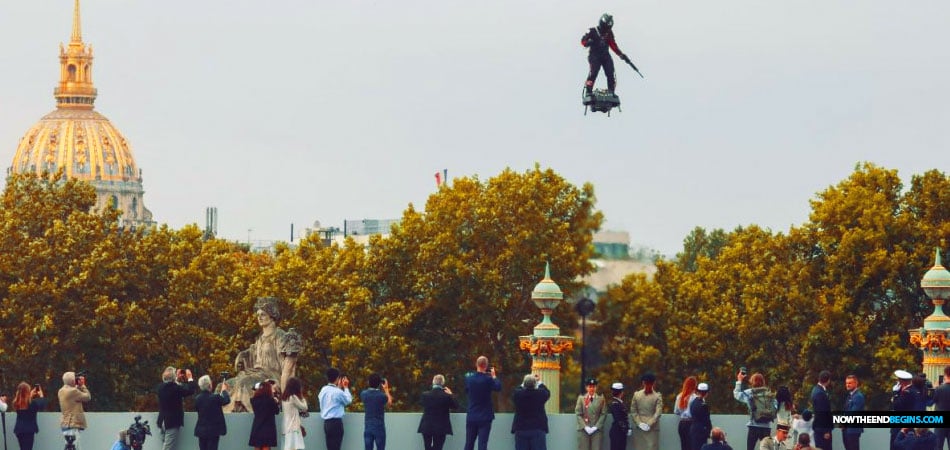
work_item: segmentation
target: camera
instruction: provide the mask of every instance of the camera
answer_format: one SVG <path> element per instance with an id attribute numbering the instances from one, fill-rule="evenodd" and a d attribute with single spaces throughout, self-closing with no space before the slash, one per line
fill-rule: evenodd
<path id="1" fill-rule="evenodd" d="M 739 368 L 739 372 L 744 376 L 747 375 L 747 368 L 744 366 L 743 366 Z"/>
<path id="2" fill-rule="evenodd" d="M 133 450 L 141 450 L 144 444 L 145 436 L 151 436 L 150 427 L 147 420 L 143 422 L 141 420 L 141 415 L 136 415 L 134 418 L 134 423 L 130 425 L 127 431 L 130 445 Z"/>
<path id="3" fill-rule="evenodd" d="M 230 379 L 230 372 L 226 371 L 222 371 L 219 375 L 220 376 L 222 381 L 226 381 L 229 377 Z"/>

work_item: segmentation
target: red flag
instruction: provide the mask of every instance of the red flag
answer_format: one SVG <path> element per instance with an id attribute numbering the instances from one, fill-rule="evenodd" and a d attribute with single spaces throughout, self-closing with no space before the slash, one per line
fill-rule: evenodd
<path id="1" fill-rule="evenodd" d="M 442 174 L 436 171 L 435 176 L 437 187 L 440 187 L 442 183 Z"/>

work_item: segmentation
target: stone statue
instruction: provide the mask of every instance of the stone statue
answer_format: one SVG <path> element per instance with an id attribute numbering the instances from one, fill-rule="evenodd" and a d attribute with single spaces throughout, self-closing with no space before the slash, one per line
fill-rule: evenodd
<path id="1" fill-rule="evenodd" d="M 250 399 L 253 395 L 254 383 L 270 380 L 278 381 L 282 391 L 287 380 L 295 375 L 298 356 L 302 348 L 301 336 L 292 328 L 285 331 L 277 326 L 281 316 L 277 306 L 278 299 L 271 297 L 260 297 L 254 305 L 255 315 L 262 331 L 256 340 L 249 348 L 238 353 L 234 363 L 234 369 L 238 374 L 227 382 L 232 390 L 231 394 L 232 402 L 224 408 L 226 412 L 239 412 L 233 405 L 240 404 L 249 410 L 251 406 Z"/>

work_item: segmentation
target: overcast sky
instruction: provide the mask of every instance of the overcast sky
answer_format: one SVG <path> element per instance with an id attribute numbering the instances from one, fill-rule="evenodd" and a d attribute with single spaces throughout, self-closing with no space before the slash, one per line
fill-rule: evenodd
<path id="1" fill-rule="evenodd" d="M 848 1 L 621 1 L 613 2 L 529 0 L 439 1 L 167 0 L 82 0 L 83 38 L 95 48 L 94 82 L 100 93 L 95 106 L 127 137 L 144 176 L 145 202 L 157 220 L 177 228 L 191 222 L 203 226 L 205 206 L 218 206 L 220 236 L 240 240 L 288 239 L 292 222 L 298 231 L 318 220 L 325 226 L 341 226 L 344 219 L 397 218 L 410 202 L 421 208 L 435 188 L 434 172 L 447 168 L 450 177 L 474 175 L 486 180 L 507 167 L 522 172 L 537 163 L 554 169 L 575 184 L 593 183 L 608 229 L 630 231 L 631 240 L 673 255 L 693 226 L 728 229 L 754 223 L 779 232 L 806 221 L 814 194 L 848 176 L 860 160 L 899 170 L 904 179 L 932 168 L 950 170 L 950 1 Z M 59 76 L 58 47 L 70 37 L 72 0 L 5 0 L 0 5 L 0 162 L 8 167 L 21 136 L 55 106 L 52 92 Z M 622 113 L 584 115 L 579 96 L 588 66 L 579 37 L 606 11 L 614 14 L 617 42 L 645 74 L 643 80 L 616 58 Z"/>

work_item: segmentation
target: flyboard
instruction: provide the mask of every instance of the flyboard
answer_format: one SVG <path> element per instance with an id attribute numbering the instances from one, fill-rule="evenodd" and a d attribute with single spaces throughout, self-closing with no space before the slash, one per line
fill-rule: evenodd
<path id="1" fill-rule="evenodd" d="M 606 113 L 609 117 L 612 109 L 615 108 L 622 112 L 620 100 L 616 93 L 603 89 L 594 89 L 590 94 L 586 94 L 586 89 L 582 91 L 582 103 L 585 107 L 584 114 L 586 116 L 589 109 L 592 112 L 601 112 Z M 629 58 L 623 58 L 637 73 L 643 79 L 642 74 Z"/>

